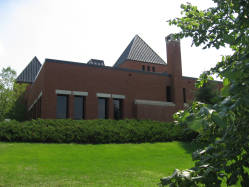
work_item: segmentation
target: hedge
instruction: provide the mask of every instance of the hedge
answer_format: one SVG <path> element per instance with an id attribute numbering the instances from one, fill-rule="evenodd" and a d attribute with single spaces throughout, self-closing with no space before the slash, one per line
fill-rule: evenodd
<path id="1" fill-rule="evenodd" d="M 176 140 L 183 141 L 189 141 L 193 139 L 197 136 L 197 133 L 187 128 L 171 123 L 160 122 L 144 120 L 118 120 L 120 121 L 112 120 L 72 120 L 68 119 L 64 120 L 49 120 L 40 119 L 36 120 L 22 122 L 12 121 L 0 122 L 0 141 L 17 142 L 43 142 L 66 143 L 90 143 L 94 144 L 113 143 L 131 143 L 154 142 L 164 142 Z"/>

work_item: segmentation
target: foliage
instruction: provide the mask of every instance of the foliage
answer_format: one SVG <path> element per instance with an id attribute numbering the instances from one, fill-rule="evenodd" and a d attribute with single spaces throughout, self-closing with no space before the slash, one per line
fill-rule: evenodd
<path id="1" fill-rule="evenodd" d="M 15 79 L 16 73 L 14 70 L 9 67 L 5 68 L 3 68 L 0 74 L 0 121 L 5 120 L 3 119 L 9 118 L 19 120 L 25 120 L 26 109 L 24 104 L 23 101 L 23 95 L 27 85 L 25 84 L 19 84 L 15 83 Z"/>
<path id="2" fill-rule="evenodd" d="M 182 5 L 183 12 L 183 17 L 171 20 L 170 24 L 179 26 L 183 30 L 174 37 L 193 37 L 193 44 L 197 46 L 201 45 L 205 48 L 213 47 L 218 48 L 222 46 L 229 46 L 234 53 L 230 56 L 224 56 L 221 62 L 218 62 L 216 66 L 208 71 L 203 73 L 198 81 L 199 88 L 213 75 L 217 75 L 223 80 L 222 99 L 217 104 L 209 105 L 195 103 L 192 108 L 185 112 L 181 112 L 177 117 L 183 122 L 189 124 L 191 128 L 197 129 L 208 128 L 210 132 L 210 137 L 214 140 L 205 148 L 197 151 L 193 153 L 193 160 L 195 160 L 195 166 L 189 170 L 182 171 L 178 170 L 171 176 L 161 179 L 161 185 L 180 186 L 196 186 L 202 184 L 206 186 L 220 186 L 223 179 L 228 186 L 234 185 L 239 181 L 242 187 L 249 185 L 249 133 L 248 129 L 249 119 L 249 38 L 249 1 L 245 0 L 213 0 L 217 5 L 206 10 L 198 10 L 198 8 L 190 4 Z"/>
<path id="3" fill-rule="evenodd" d="M 16 72 L 9 67 L 7 68 L 3 68 L 0 74 L 0 121 L 4 120 L 6 117 L 6 115 L 11 108 L 14 102 L 13 84 L 16 73 Z"/>
<path id="4" fill-rule="evenodd" d="M 193 131 L 180 126 L 177 126 L 171 123 L 158 122 L 154 121 L 122 120 L 118 121 L 112 120 L 46 120 L 39 119 L 25 122 L 9 121 L 0 123 L 0 141 L 21 142 L 48 142 L 67 143 L 71 142 L 80 143 L 92 143 L 96 144 L 105 143 L 130 143 L 153 142 L 164 142 L 176 140 L 186 141 L 190 141 L 198 135 Z"/>
<path id="5" fill-rule="evenodd" d="M 214 104 L 218 102 L 219 100 L 219 92 L 216 83 L 212 81 L 208 81 L 208 82 L 203 84 L 203 86 L 197 89 L 195 93 L 195 100 L 198 101 L 208 104 Z"/>
<path id="6" fill-rule="evenodd" d="M 27 113 L 27 108 L 25 102 L 24 96 L 26 89 L 28 85 L 23 83 L 22 84 L 18 83 L 14 83 L 13 88 L 14 103 L 12 105 L 10 109 L 6 115 L 6 118 L 13 119 L 19 121 L 24 121 L 28 119 Z"/>

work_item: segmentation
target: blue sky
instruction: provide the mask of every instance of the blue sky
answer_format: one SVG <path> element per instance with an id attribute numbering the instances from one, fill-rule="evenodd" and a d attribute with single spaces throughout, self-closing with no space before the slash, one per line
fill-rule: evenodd
<path id="1" fill-rule="evenodd" d="M 178 0 L 173 1 L 159 0 L 155 1 L 151 0 L 128 0 L 124 1 L 118 0 L 46 0 L 0 0 L 0 68 L 10 66 L 19 74 L 31 60 L 36 55 L 42 64 L 45 58 L 52 58 L 56 59 L 74 61 L 86 63 L 89 59 L 93 58 L 105 60 L 105 65 L 112 66 L 116 61 L 133 37 L 137 34 L 147 43 L 166 61 L 166 53 L 165 36 L 178 31 L 177 27 L 170 27 L 166 21 L 175 17 L 180 16 L 180 4 L 187 0 Z M 191 39 L 182 39 L 181 44 L 183 75 L 197 78 L 201 72 L 208 69 L 216 64 L 223 54 L 228 54 L 230 50 L 222 49 L 218 51 L 214 49 L 205 51 L 200 48 L 191 47 Z M 211 0 L 188 0 L 190 2 L 204 8 L 212 6 Z"/>

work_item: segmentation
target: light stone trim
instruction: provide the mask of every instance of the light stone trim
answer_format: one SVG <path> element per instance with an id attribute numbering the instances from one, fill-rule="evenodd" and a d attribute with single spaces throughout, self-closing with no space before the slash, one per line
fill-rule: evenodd
<path id="1" fill-rule="evenodd" d="M 111 94 L 105 93 L 96 93 L 97 98 L 98 97 L 107 98 L 111 98 Z"/>
<path id="2" fill-rule="evenodd" d="M 56 92 L 55 90 L 56 94 L 70 95 L 72 94 L 72 91 L 66 90 L 57 90 L 56 88 Z"/>
<path id="3" fill-rule="evenodd" d="M 158 101 L 148 100 L 140 100 L 136 99 L 135 102 L 135 104 L 149 105 L 154 106 L 165 106 L 172 107 L 176 106 L 175 103 L 171 102 Z"/>
<path id="4" fill-rule="evenodd" d="M 74 91 L 72 91 L 72 95 L 79 96 L 88 96 L 88 92 Z"/>
<path id="5" fill-rule="evenodd" d="M 34 100 L 33 105 L 32 103 L 28 109 L 29 112 L 41 97 L 42 95 L 42 91 L 41 91 L 37 98 Z"/>
<path id="6" fill-rule="evenodd" d="M 117 99 L 125 99 L 125 95 L 112 94 L 112 98 Z"/>

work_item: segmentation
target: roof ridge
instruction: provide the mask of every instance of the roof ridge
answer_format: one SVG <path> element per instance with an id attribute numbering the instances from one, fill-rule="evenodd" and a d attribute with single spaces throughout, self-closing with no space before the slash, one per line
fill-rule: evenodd
<path id="1" fill-rule="evenodd" d="M 137 33 L 134 38 L 131 41 L 114 65 L 114 67 L 116 67 L 123 63 L 126 59 L 132 60 L 150 63 L 161 64 L 165 64 L 166 66 L 166 62 L 149 46 Z"/>

